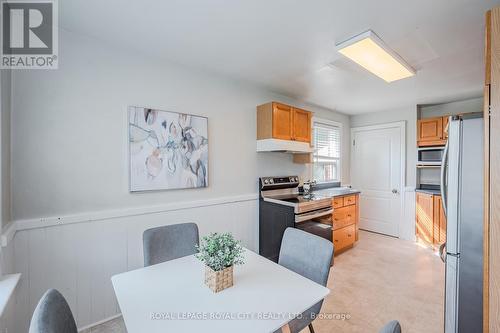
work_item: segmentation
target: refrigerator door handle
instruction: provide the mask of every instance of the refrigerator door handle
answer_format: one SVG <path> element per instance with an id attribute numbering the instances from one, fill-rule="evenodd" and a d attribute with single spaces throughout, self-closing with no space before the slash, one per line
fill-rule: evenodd
<path id="1" fill-rule="evenodd" d="M 447 216 L 447 199 L 446 178 L 447 169 L 448 155 L 448 151 L 449 145 L 448 141 L 447 141 L 444 149 L 441 166 L 440 184 L 440 188 L 442 200 L 441 199 L 444 215 Z"/>
<path id="2" fill-rule="evenodd" d="M 446 252 L 444 250 L 446 246 L 446 242 L 442 243 L 439 247 L 439 255 L 441 259 L 445 264 L 446 262 Z"/>
<path id="3" fill-rule="evenodd" d="M 442 202 L 445 203 L 447 223 L 446 232 L 446 252 L 452 254 L 460 254 L 459 242 L 460 224 L 459 210 L 460 204 L 460 186 L 461 182 L 460 177 L 461 173 L 462 137 L 463 120 L 452 118 L 449 123 L 449 131 L 448 144 L 445 161 L 445 167 L 443 173 L 444 186 L 441 188 L 445 197 L 442 197 Z"/>

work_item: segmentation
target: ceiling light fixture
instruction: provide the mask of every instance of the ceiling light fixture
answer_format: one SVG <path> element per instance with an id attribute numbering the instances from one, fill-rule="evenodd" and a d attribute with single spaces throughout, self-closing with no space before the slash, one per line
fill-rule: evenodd
<path id="1" fill-rule="evenodd" d="M 383 79 L 388 83 L 416 75 L 416 71 L 401 58 L 397 53 L 391 50 L 373 31 L 369 30 L 346 41 L 336 45 L 338 51 L 345 56 L 379 77 Z"/>

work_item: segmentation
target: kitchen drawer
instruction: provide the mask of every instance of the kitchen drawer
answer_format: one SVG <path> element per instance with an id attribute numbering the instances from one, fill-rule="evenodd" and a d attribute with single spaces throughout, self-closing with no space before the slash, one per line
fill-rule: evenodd
<path id="1" fill-rule="evenodd" d="M 353 205 L 357 204 L 356 203 L 356 195 L 352 195 L 348 196 L 345 196 L 344 199 L 344 206 Z"/>
<path id="2" fill-rule="evenodd" d="M 339 229 L 333 231 L 333 241 L 335 248 L 335 252 L 339 251 L 347 247 L 349 247 L 353 245 L 355 241 L 355 225 L 352 225 Z"/>
<path id="3" fill-rule="evenodd" d="M 343 207 L 335 209 L 334 210 L 332 220 L 333 230 L 337 229 L 342 228 L 348 225 L 354 224 L 356 220 L 355 218 L 356 216 L 356 206 L 345 206 L 347 207 Z"/>
<path id="4" fill-rule="evenodd" d="M 332 229 L 335 230 L 345 227 L 354 223 L 354 222 L 352 219 L 348 218 L 344 218 L 336 221 L 333 221 L 332 225 Z"/>
<path id="5" fill-rule="evenodd" d="M 332 200 L 332 205 L 334 209 L 337 208 L 343 207 L 344 205 L 344 198 L 342 197 L 334 197 Z"/>

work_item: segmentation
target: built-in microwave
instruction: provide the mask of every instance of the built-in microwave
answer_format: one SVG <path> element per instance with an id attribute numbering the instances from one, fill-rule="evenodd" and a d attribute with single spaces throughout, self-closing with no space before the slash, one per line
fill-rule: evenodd
<path id="1" fill-rule="evenodd" d="M 444 147 L 426 147 L 424 148 L 418 148 L 418 159 L 417 164 L 422 165 L 440 165 L 443 157 L 444 151 Z"/>

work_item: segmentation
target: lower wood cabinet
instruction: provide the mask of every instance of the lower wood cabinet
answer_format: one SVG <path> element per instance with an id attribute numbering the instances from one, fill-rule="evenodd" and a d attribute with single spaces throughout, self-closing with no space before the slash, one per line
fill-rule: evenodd
<path id="1" fill-rule="evenodd" d="M 346 248 L 352 247 L 354 245 L 355 239 L 355 225 L 350 225 L 336 230 L 334 230 L 333 235 L 333 241 L 335 248 L 335 253 Z"/>
<path id="2" fill-rule="evenodd" d="M 434 244 L 438 246 L 446 241 L 446 219 L 442 205 L 442 197 L 439 195 L 435 195 L 434 198 Z"/>
<path id="3" fill-rule="evenodd" d="M 433 226 L 434 212 L 433 195 L 431 194 L 416 192 L 416 236 L 421 240 L 429 244 L 433 244 Z"/>
<path id="4" fill-rule="evenodd" d="M 440 195 L 435 195 L 426 193 L 416 192 L 416 233 L 417 239 L 437 249 L 442 243 L 446 242 L 446 218 L 442 206 L 442 200 Z"/>
<path id="5" fill-rule="evenodd" d="M 332 237 L 335 248 L 334 254 L 337 254 L 349 248 L 353 247 L 354 243 L 358 240 L 358 228 L 359 206 L 359 195 L 350 195 L 346 196 L 332 198 L 332 203 L 334 210 L 332 217 L 333 237 Z"/>

